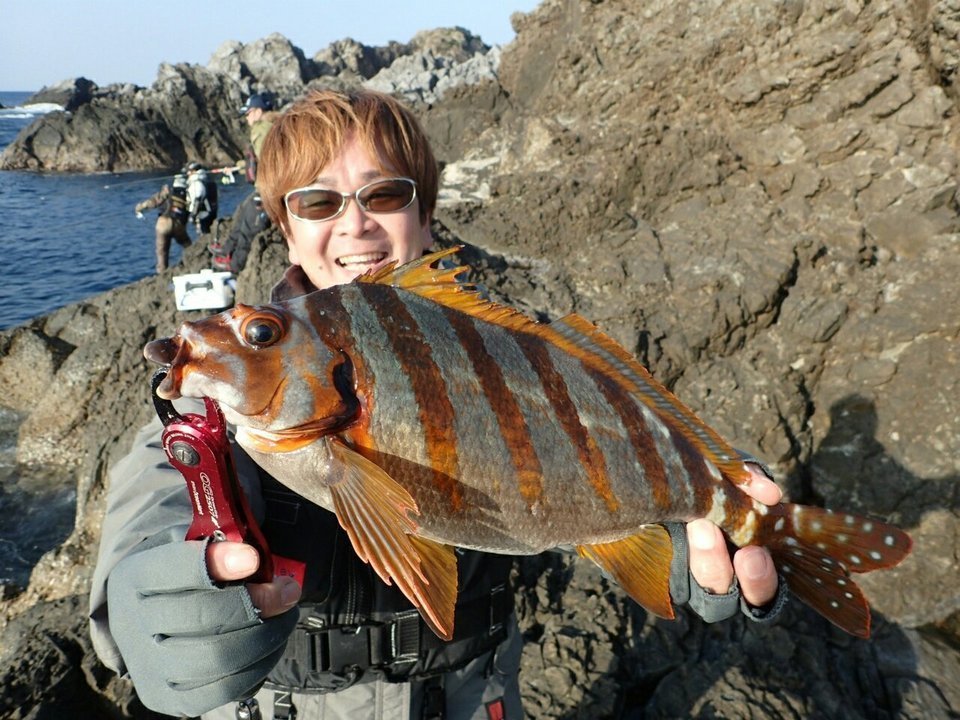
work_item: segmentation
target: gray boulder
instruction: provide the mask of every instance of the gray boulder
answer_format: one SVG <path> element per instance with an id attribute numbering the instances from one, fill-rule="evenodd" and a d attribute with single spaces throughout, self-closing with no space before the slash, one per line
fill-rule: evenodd
<path id="1" fill-rule="evenodd" d="M 91 101 L 98 89 L 95 83 L 85 78 L 81 77 L 76 79 L 65 80 L 53 86 L 43 88 L 29 97 L 25 104 L 51 103 L 61 105 L 65 111 L 72 111 L 82 105 Z"/>

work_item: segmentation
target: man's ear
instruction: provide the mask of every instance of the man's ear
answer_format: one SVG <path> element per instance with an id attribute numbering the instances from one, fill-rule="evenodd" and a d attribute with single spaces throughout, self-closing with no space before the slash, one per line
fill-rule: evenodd
<path id="1" fill-rule="evenodd" d="M 291 240 L 291 236 L 285 223 L 280 225 L 281 231 L 286 241 L 288 250 L 288 260 L 291 265 L 300 265 L 299 256 L 295 243 Z"/>
<path id="2" fill-rule="evenodd" d="M 421 229 L 421 234 L 422 246 L 424 251 L 428 250 L 432 245 L 434 241 L 431 231 L 431 219 L 432 215 L 428 214 L 424 223 Z"/>

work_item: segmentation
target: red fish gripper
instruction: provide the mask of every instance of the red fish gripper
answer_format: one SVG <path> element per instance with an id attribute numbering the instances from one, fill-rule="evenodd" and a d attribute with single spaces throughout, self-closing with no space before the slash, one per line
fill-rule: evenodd
<path id="1" fill-rule="evenodd" d="M 259 569 L 247 581 L 268 582 L 274 578 L 273 559 L 265 539 L 250 509 L 236 472 L 223 414 L 216 402 L 204 397 L 206 416 L 190 413 L 180 415 L 170 401 L 159 397 L 156 391 L 168 371 L 160 369 L 153 376 L 151 387 L 154 404 L 164 428 L 162 435 L 163 448 L 172 466 L 182 474 L 187 484 L 193 507 L 193 520 L 186 534 L 187 541 L 210 538 L 216 541 L 227 540 L 249 544 L 257 550 L 260 557 Z"/>

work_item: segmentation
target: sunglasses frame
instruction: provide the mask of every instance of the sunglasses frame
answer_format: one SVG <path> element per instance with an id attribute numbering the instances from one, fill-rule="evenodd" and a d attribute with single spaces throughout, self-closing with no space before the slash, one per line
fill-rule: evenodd
<path id="1" fill-rule="evenodd" d="M 313 185 L 296 188 L 283 195 L 283 204 L 290 216 L 299 221 L 309 223 L 321 223 L 333 220 L 343 214 L 349 200 L 353 199 L 364 213 L 379 214 L 390 214 L 403 211 L 410 207 L 417 198 L 417 182 L 411 178 L 398 176 L 378 179 L 364 185 L 352 192 L 346 193 L 334 190 L 330 188 L 318 185 Z M 321 190 L 341 197 L 341 203 L 339 208 L 335 213 L 328 217 L 320 219 L 311 219 L 302 217 L 292 210 L 289 203 L 289 199 L 293 194 L 311 190 Z M 360 198 L 360 193 L 375 185 L 397 181 L 411 185 L 412 191 L 411 199 L 402 207 L 395 210 L 379 211 L 369 209 Z"/>

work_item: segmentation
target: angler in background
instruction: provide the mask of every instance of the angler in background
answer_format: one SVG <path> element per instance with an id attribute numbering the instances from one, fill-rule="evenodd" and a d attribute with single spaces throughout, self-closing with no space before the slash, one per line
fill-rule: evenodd
<path id="1" fill-rule="evenodd" d="M 170 185 L 164 184 L 158 192 L 135 206 L 135 212 L 138 218 L 142 219 L 144 210 L 159 208 L 159 214 L 155 226 L 156 271 L 160 273 L 166 270 L 168 266 L 171 240 L 175 240 L 184 248 L 192 243 L 187 227 L 190 218 L 187 177 L 179 172 L 173 179 Z"/>
<path id="2" fill-rule="evenodd" d="M 214 221 L 218 214 L 218 187 L 212 176 L 204 166 L 197 162 L 190 162 L 184 169 L 187 179 L 187 195 L 189 216 L 195 224 L 199 234 L 205 234 L 209 232 Z"/>
<path id="3" fill-rule="evenodd" d="M 238 472 L 272 551 L 307 564 L 302 587 L 287 576 L 265 583 L 242 582 L 255 572 L 259 559 L 254 548 L 240 543 L 183 541 L 193 511 L 183 478 L 168 463 L 157 441 L 162 427 L 156 421 L 140 433 L 130 454 L 112 469 L 99 556 L 91 591 L 91 633 L 97 654 L 109 668 L 131 675 L 143 704 L 159 712 L 229 719 L 244 717 L 319 719 L 344 717 L 477 719 L 523 717 L 518 676 L 522 644 L 513 607 L 510 556 L 457 550 L 458 585 L 455 631 L 451 641 L 439 640 L 396 586 L 388 586 L 355 554 L 335 515 L 295 494 L 259 468 L 235 445 Z M 349 282 L 366 271 L 417 259 L 433 244 L 430 228 L 437 195 L 438 171 L 429 143 L 414 116 L 392 97 L 368 91 L 313 92 L 279 116 L 262 147 L 258 180 L 267 213 L 284 232 L 291 264 L 273 293 L 276 301 Z M 674 547 L 670 588 L 673 602 L 686 603 L 709 622 L 743 611 L 754 620 L 769 622 L 781 608 L 784 594 L 769 553 L 762 547 L 744 547 L 731 559 L 719 528 L 700 519 L 687 525 L 669 524 Z M 769 505 L 778 502 L 781 493 L 754 465 L 748 494 Z"/>
<path id="4" fill-rule="evenodd" d="M 259 192 L 255 190 L 239 204 L 232 217 L 232 222 L 227 238 L 211 243 L 212 265 L 217 270 L 239 273 L 244 267 L 254 237 L 270 226 L 270 221 L 262 206 Z M 240 115 L 244 118 L 249 128 L 250 143 L 244 160 L 238 162 L 236 166 L 243 169 L 249 183 L 256 183 L 258 158 L 265 139 L 277 115 L 273 108 L 273 101 L 267 94 L 259 93 L 250 96 L 239 110 Z"/>

